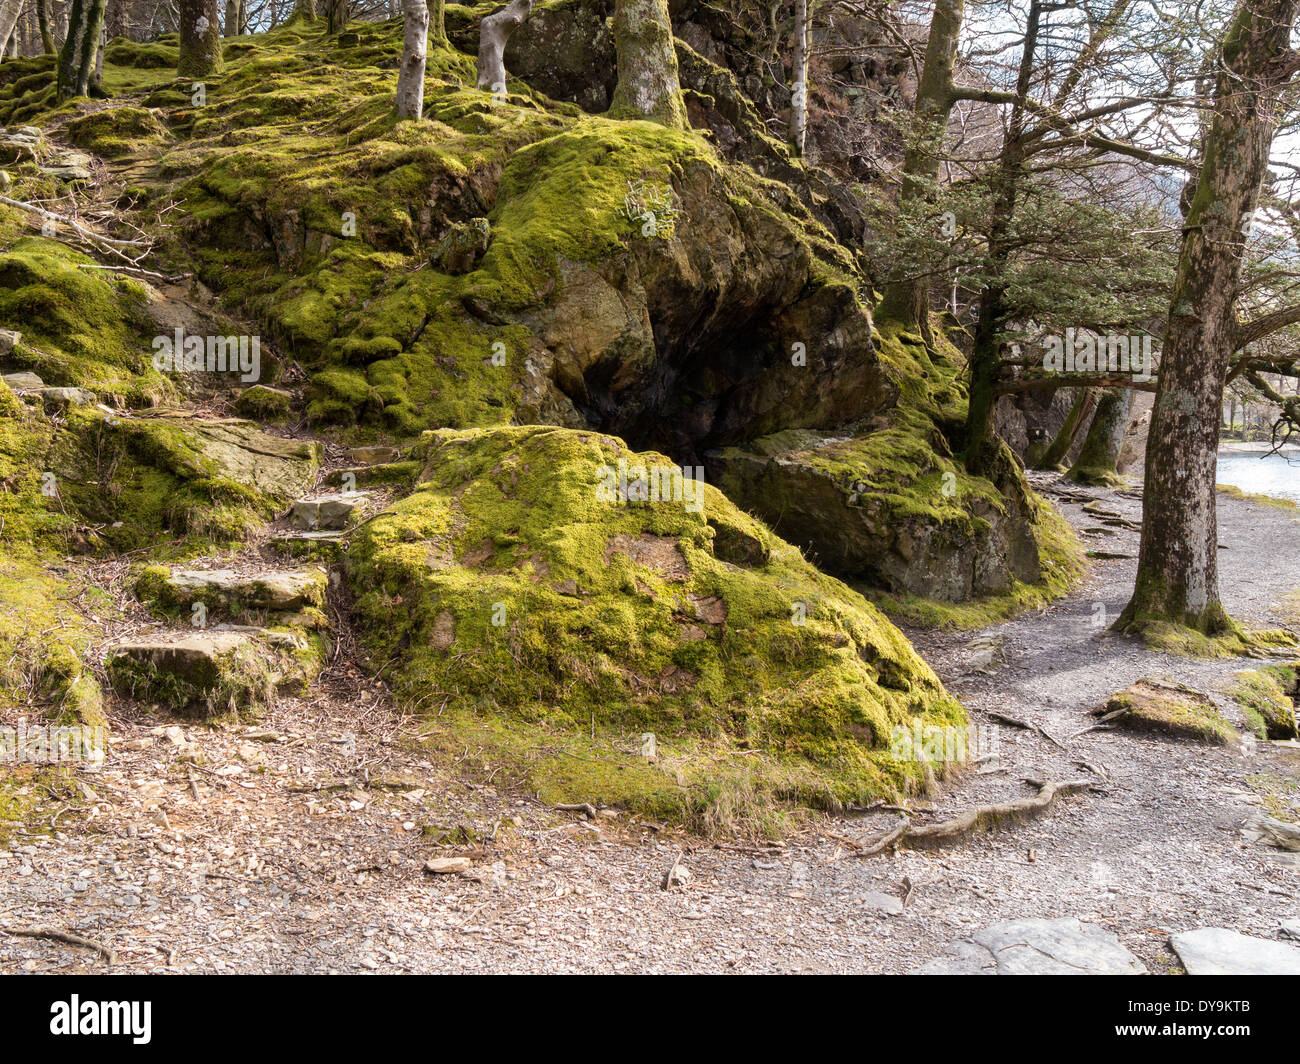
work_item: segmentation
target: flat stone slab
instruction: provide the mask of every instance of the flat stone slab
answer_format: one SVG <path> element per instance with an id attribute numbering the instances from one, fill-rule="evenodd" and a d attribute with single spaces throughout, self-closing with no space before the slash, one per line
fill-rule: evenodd
<path id="1" fill-rule="evenodd" d="M 1169 942 L 1190 975 L 1300 975 L 1300 947 L 1245 935 L 1224 928 L 1202 928 L 1171 935 Z"/>
<path id="2" fill-rule="evenodd" d="M 329 530 L 341 530 L 345 528 L 352 514 L 364 506 L 366 498 L 361 492 L 341 494 L 326 494 L 304 497 L 294 502 L 290 518 L 295 527 L 306 531 Z"/>
<path id="3" fill-rule="evenodd" d="M 79 406 L 88 406 L 96 403 L 96 397 L 94 393 L 86 389 L 78 387 L 45 387 L 40 390 L 41 397 L 45 404 L 56 407 Z"/>
<path id="4" fill-rule="evenodd" d="M 178 604 L 185 605 L 214 597 L 226 604 L 237 604 L 254 609 L 278 611 L 294 611 L 309 607 L 322 607 L 328 585 L 327 574 L 318 567 L 286 571 L 241 574 L 231 570 L 173 570 L 165 583 Z"/>
<path id="5" fill-rule="evenodd" d="M 9 388 L 17 394 L 28 392 L 39 391 L 45 388 L 45 383 L 37 374 L 25 371 L 11 374 L 5 374 L 2 379 Z"/>
<path id="6" fill-rule="evenodd" d="M 990 926 L 947 946 L 947 955 L 932 959 L 908 974 L 1071 975 L 1122 975 L 1145 974 L 1146 969 L 1137 957 L 1121 944 L 1114 934 L 1096 925 L 1082 923 L 1072 916 L 1053 920 L 1035 919 L 1010 920 Z"/>

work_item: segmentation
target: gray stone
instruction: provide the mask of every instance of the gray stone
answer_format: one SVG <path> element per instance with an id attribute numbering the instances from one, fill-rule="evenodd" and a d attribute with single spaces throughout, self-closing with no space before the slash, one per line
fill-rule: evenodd
<path id="1" fill-rule="evenodd" d="M 867 908 L 885 915 L 900 915 L 904 910 L 903 901 L 895 896 L 879 892 L 867 891 L 862 898 L 863 903 Z"/>
<path id="2" fill-rule="evenodd" d="M 6 385 L 17 394 L 39 391 L 45 387 L 44 381 L 35 373 L 24 371 L 21 372 L 3 375 L 3 379 Z"/>
<path id="3" fill-rule="evenodd" d="M 1280 975 L 1285 974 L 1300 975 L 1300 947 L 1249 936 L 1223 928 L 1203 928 L 1171 935 L 1170 944 L 1190 975 Z"/>
<path id="4" fill-rule="evenodd" d="M 1300 920 L 1285 920 L 1280 924 L 1280 929 L 1283 936 L 1295 939 L 1300 939 Z"/>
<path id="5" fill-rule="evenodd" d="M 0 329 L 0 357 L 4 357 L 10 354 L 20 341 L 22 334 L 18 330 Z"/>
<path id="6" fill-rule="evenodd" d="M 43 401 L 47 406 L 60 408 L 72 406 L 86 406 L 94 404 L 96 400 L 95 394 L 86 389 L 77 387 L 48 387 L 41 389 L 40 393 Z"/>
<path id="7" fill-rule="evenodd" d="M 297 528 L 308 531 L 325 530 L 340 530 L 346 527 L 351 515 L 365 504 L 365 496 L 359 493 L 309 496 L 298 500 L 292 506 L 291 521 Z"/>
<path id="8" fill-rule="evenodd" d="M 164 581 L 171 596 L 179 605 L 187 605 L 200 600 L 207 602 L 214 600 L 226 605 L 239 605 L 253 609 L 280 611 L 294 611 L 309 607 L 322 607 L 328 584 L 327 574 L 320 568 L 310 568 L 289 571 L 240 574 L 230 570 L 174 570 Z"/>
<path id="9" fill-rule="evenodd" d="M 1073 974 L 1118 975 L 1145 974 L 1146 970 L 1138 958 L 1122 945 L 1114 934 L 1098 926 L 1067 917 L 1053 920 L 1031 919 L 1012 920 L 993 925 L 947 946 L 947 955 L 930 960 L 909 974 L 967 974 L 1028 975 Z"/>
<path id="10" fill-rule="evenodd" d="M 349 459 L 359 465 L 365 466 L 382 464 L 397 461 L 401 455 L 401 451 L 397 447 L 373 445 L 350 448 L 347 453 Z"/>

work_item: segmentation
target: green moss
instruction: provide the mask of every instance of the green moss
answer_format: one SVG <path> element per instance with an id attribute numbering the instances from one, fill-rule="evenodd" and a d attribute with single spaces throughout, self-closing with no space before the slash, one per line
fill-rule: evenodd
<path id="1" fill-rule="evenodd" d="M 1117 714 L 1109 720 L 1115 727 L 1177 739 L 1189 740 L 1219 745 L 1230 745 L 1236 738 L 1236 731 L 1217 709 L 1211 699 L 1203 693 L 1169 681 L 1148 679 L 1140 681 L 1124 691 L 1112 696 L 1099 711 L 1099 715 Z"/>
<path id="2" fill-rule="evenodd" d="M 1285 511 L 1295 511 L 1300 510 L 1300 506 L 1292 500 L 1268 495 L 1247 493 L 1233 485 L 1220 484 L 1216 486 L 1219 493 L 1231 498 Z"/>
<path id="3" fill-rule="evenodd" d="M 1259 670 L 1242 671 L 1236 674 L 1235 683 L 1228 693 L 1241 706 L 1254 733 L 1261 739 L 1294 739 L 1298 737 L 1293 695 L 1297 684 L 1297 670 L 1295 666 L 1272 666 Z"/>
<path id="4" fill-rule="evenodd" d="M 893 730 L 919 716 L 928 722 L 958 725 L 962 712 L 899 633 L 860 596 L 812 568 L 800 555 L 704 485 L 702 513 L 680 504 L 623 507 L 598 499 L 602 466 L 625 460 L 667 466 L 662 456 L 636 456 L 612 437 L 560 429 L 501 429 L 434 433 L 421 445 L 428 462 L 415 492 L 357 531 L 345 562 L 369 653 L 411 702 L 447 704 L 439 726 L 493 731 L 501 721 L 550 747 L 596 729 L 597 745 L 624 747 L 641 732 L 654 731 L 668 764 L 680 759 L 684 781 L 667 789 L 706 818 L 708 781 L 747 769 L 756 788 L 768 795 L 830 807 L 916 788 L 927 778 L 923 765 L 893 759 L 887 749 Z M 720 559 L 714 549 L 719 527 L 760 546 L 753 568 Z M 565 756 L 540 760 L 588 780 L 589 773 Z M 526 760 L 529 773 L 544 771 L 535 757 Z"/>
<path id="5" fill-rule="evenodd" d="M 1276 655 L 1280 651 L 1293 649 L 1300 645 L 1295 635 L 1282 629 L 1270 630 L 1247 629 L 1231 622 L 1220 633 L 1209 635 L 1189 626 L 1171 623 L 1163 619 L 1138 617 L 1129 624 L 1127 630 L 1138 634 L 1149 647 L 1166 653 L 1197 658 L 1224 658 L 1236 656 L 1256 657 Z"/>
<path id="6" fill-rule="evenodd" d="M 150 369 L 148 335 L 157 330 L 143 318 L 145 294 L 138 282 L 104 271 L 83 269 L 94 260 L 52 239 L 22 236 L 0 252 L 0 327 L 18 329 L 24 338 L 11 357 L 18 366 L 36 372 L 49 385 L 86 387 L 104 396 L 119 395 L 125 401 L 169 392 L 169 385 Z"/>
<path id="7" fill-rule="evenodd" d="M 110 158 L 157 147 L 165 141 L 167 133 L 163 124 L 155 114 L 146 109 L 132 106 L 103 108 L 71 120 L 64 125 L 63 131 L 69 142 L 96 154 Z"/>

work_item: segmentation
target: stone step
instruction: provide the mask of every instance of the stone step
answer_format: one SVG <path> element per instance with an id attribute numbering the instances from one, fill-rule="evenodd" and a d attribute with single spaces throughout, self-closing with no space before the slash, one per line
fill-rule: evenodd
<path id="1" fill-rule="evenodd" d="M 328 587 L 328 576 L 324 569 L 316 567 L 291 570 L 242 573 L 226 569 L 205 570 L 167 569 L 152 566 L 139 581 L 137 589 L 143 596 L 161 598 L 167 606 L 187 607 L 197 602 L 239 611 L 249 610 L 294 612 L 309 608 L 323 608 Z"/>
<path id="2" fill-rule="evenodd" d="M 220 710 L 228 704 L 241 708 L 270 701 L 274 686 L 249 632 L 212 630 L 191 632 L 166 632 L 134 637 L 111 648 L 104 664 L 118 694 L 161 703 L 177 710 L 203 704 L 210 712 Z"/>
<path id="3" fill-rule="evenodd" d="M 392 446 L 371 445 L 355 447 L 348 449 L 347 454 L 349 460 L 360 466 L 368 466 L 391 463 L 399 461 L 404 453 L 400 448 Z"/>
<path id="4" fill-rule="evenodd" d="M 336 494 L 318 494 L 301 498 L 294 502 L 289 519 L 296 528 L 306 531 L 331 531 L 344 529 L 353 515 L 364 508 L 367 498 L 364 493 L 351 492 Z"/>
<path id="5" fill-rule="evenodd" d="M 300 531 L 273 537 L 268 542 L 272 548 L 292 558 L 331 561 L 341 556 L 344 544 L 343 533 L 339 531 Z"/>
<path id="6" fill-rule="evenodd" d="M 278 690 L 297 689 L 304 691 L 325 666 L 330 646 L 328 638 L 299 631 L 269 630 L 251 626 L 219 625 L 209 629 L 188 631 L 160 631 L 131 637 L 108 648 L 104 663 L 115 690 L 123 696 L 156 703 L 175 710 L 200 708 L 209 713 L 254 710 L 270 704 Z"/>
<path id="7" fill-rule="evenodd" d="M 413 482 L 418 475 L 422 467 L 420 462 L 410 461 L 361 465 L 333 470 L 325 476 L 325 484 L 336 487 L 355 487 L 359 485 L 394 484 Z"/>

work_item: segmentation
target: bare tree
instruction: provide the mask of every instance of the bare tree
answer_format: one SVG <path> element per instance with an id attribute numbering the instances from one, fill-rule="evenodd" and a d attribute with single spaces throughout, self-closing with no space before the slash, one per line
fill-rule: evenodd
<path id="1" fill-rule="evenodd" d="M 792 114 L 790 128 L 790 143 L 801 158 L 805 155 L 808 123 L 809 7 L 808 0 L 795 0 L 794 45 L 792 60 L 793 73 L 792 82 Z"/>
<path id="2" fill-rule="evenodd" d="M 57 89 L 59 99 L 87 95 L 90 91 L 104 18 L 106 0 L 72 0 L 68 15 L 68 30 L 59 59 Z"/>
<path id="3" fill-rule="evenodd" d="M 418 119 L 422 116 L 425 68 L 426 69 L 430 14 L 425 0 L 403 0 L 404 37 L 403 50 L 397 85 L 396 105 L 398 119 Z"/>
<path id="4" fill-rule="evenodd" d="M 483 19 L 480 28 L 480 41 L 477 71 L 477 88 L 498 93 L 504 92 L 508 77 L 504 63 L 504 50 L 513 31 L 528 18 L 532 9 L 532 0 L 513 0 L 505 8 Z"/>
<path id="5" fill-rule="evenodd" d="M 15 31 L 23 8 L 23 0 L 0 0 L 0 52 L 4 51 L 12 39 L 16 37 Z"/>

